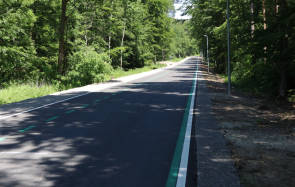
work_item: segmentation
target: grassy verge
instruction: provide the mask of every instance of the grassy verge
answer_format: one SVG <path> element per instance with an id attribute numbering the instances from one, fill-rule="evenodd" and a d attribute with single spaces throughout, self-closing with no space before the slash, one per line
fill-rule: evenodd
<path id="1" fill-rule="evenodd" d="M 288 101 L 294 103 L 295 103 L 295 89 L 292 89 L 288 90 Z"/>
<path id="2" fill-rule="evenodd" d="M 35 98 L 51 94 L 62 90 L 60 90 L 56 87 L 58 86 L 50 85 L 39 86 L 35 84 L 12 84 L 12 85 L 5 87 L 7 88 L 0 89 L 0 105 L 12 103 L 32 98 Z M 146 66 L 142 68 L 131 69 L 127 71 L 126 71 L 119 69 L 114 70 L 105 80 L 107 81 L 113 78 L 117 78 L 130 75 L 148 71 L 166 66 L 162 64 L 153 64 L 155 65 Z"/>
<path id="3" fill-rule="evenodd" d="M 125 71 L 121 69 L 117 69 L 112 72 L 111 77 L 112 78 L 117 78 L 130 75 L 136 74 L 148 71 L 155 69 L 156 69 L 166 66 L 162 64 L 156 64 L 154 65 L 146 66 L 141 68 L 131 69 L 130 69 L 127 71 Z"/>
<path id="4" fill-rule="evenodd" d="M 32 98 L 35 98 L 51 94 L 62 90 L 57 87 L 59 86 L 51 85 L 47 85 L 39 86 L 35 84 L 10 84 L 12 85 L 5 87 L 7 88 L 0 89 L 0 105 L 12 103 L 21 101 Z M 154 65 L 149 65 L 141 68 L 131 69 L 126 71 L 121 69 L 115 69 L 111 74 L 106 76 L 104 80 L 107 81 L 112 79 L 121 77 L 140 73 L 167 66 L 163 64 L 152 64 Z M 176 62 L 177 62 L 185 58 L 175 58 L 169 61 Z M 64 89 L 68 88 L 65 85 Z"/>
<path id="5" fill-rule="evenodd" d="M 15 84 L 11 85 L 6 88 L 0 90 L 0 105 L 5 104 L 16 102 L 32 98 L 35 98 L 47 95 L 58 91 L 56 87 L 49 85 L 40 86 L 28 84 L 24 84 L 22 85 L 18 84 Z"/>
<path id="6" fill-rule="evenodd" d="M 266 96 L 271 97 L 272 95 L 273 94 L 269 92 L 265 92 L 264 90 L 265 89 L 260 86 L 258 86 L 256 82 L 252 80 L 241 80 L 237 79 L 232 73 L 231 78 L 231 85 L 234 89 L 235 88 L 240 91 L 254 95 L 259 96 Z M 220 76 L 224 79 L 224 83 L 227 84 L 228 84 L 228 78 L 227 74 L 220 74 Z"/>
<path id="7" fill-rule="evenodd" d="M 244 80 L 240 81 L 234 76 L 232 76 L 231 79 L 231 86 L 236 89 L 242 92 L 243 92 L 257 96 L 262 97 L 266 97 L 274 99 L 276 96 L 276 89 L 272 89 L 272 91 L 267 87 L 262 87 L 256 84 L 255 81 L 251 80 Z M 295 103 L 295 89 L 291 89 L 287 91 L 287 93 L 286 100 L 291 103 Z M 219 76 L 223 78 L 225 84 L 228 84 L 228 78 L 226 74 L 219 74 Z"/>
<path id="8" fill-rule="evenodd" d="M 177 62 L 183 60 L 185 58 L 182 57 L 180 58 L 174 58 L 168 61 L 174 62 Z"/>

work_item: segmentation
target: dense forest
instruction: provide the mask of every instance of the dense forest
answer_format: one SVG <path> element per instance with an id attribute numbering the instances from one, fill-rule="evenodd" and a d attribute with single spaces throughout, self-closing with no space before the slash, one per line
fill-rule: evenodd
<path id="1" fill-rule="evenodd" d="M 230 0 L 230 20 L 231 42 L 232 80 L 235 86 L 248 89 L 255 93 L 266 93 L 283 98 L 295 92 L 295 17 L 295 0 Z M 219 73 L 226 73 L 227 55 L 227 31 L 226 14 L 227 0 L 192 0 L 191 5 L 187 10 L 192 16 L 191 22 L 192 36 L 196 38 L 198 45 L 203 53 L 206 53 L 206 39 L 203 35 L 208 35 L 209 39 L 209 51 L 211 63 L 216 63 L 215 70 Z"/>
<path id="2" fill-rule="evenodd" d="M 211 65 L 217 73 L 227 73 L 227 45 L 226 0 L 186 0 L 188 4 L 187 13 L 192 16 L 192 20 L 180 21 L 169 17 L 169 12 L 173 11 L 173 0 L 16 0 L 0 0 L 0 88 L 6 87 L 13 83 L 35 82 L 56 85 L 61 89 L 79 86 L 102 81 L 115 69 L 121 69 L 126 70 L 151 65 L 159 61 L 196 54 L 198 50 L 206 56 L 206 39 L 203 35 L 208 35 L 210 59 Z M 237 0 L 230 3 L 231 61 L 232 81 L 235 86 L 247 89 L 255 93 L 266 93 L 283 98 L 295 93 L 295 54 L 293 50 L 295 46 L 295 0 L 262 0 Z"/>
<path id="3" fill-rule="evenodd" d="M 189 37 L 188 23 L 170 18 L 168 13 L 173 10 L 173 0 L 168 0 L 0 0 L 0 88 L 15 82 L 26 82 L 31 81 L 57 85 L 61 87 L 73 87 L 104 81 L 106 75 L 110 74 L 114 69 L 119 68 L 124 70 L 146 66 L 175 57 L 182 57 L 196 53 L 196 46 Z"/>

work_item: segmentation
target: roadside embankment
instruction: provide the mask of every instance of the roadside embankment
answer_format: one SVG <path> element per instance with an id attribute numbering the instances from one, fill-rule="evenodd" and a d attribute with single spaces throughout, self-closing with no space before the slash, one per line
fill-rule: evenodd
<path id="1" fill-rule="evenodd" d="M 210 97 L 213 104 L 212 108 L 220 129 L 223 133 L 232 152 L 232 156 L 235 161 L 235 165 L 238 170 L 242 186 L 250 187 L 255 186 L 263 187 L 276 186 L 293 186 L 295 182 L 295 109 L 294 105 L 286 103 L 282 105 L 261 97 L 254 97 L 238 91 L 234 89 L 231 96 L 226 96 L 226 86 L 223 78 L 213 74 L 206 74 L 206 78 L 210 92 Z"/>

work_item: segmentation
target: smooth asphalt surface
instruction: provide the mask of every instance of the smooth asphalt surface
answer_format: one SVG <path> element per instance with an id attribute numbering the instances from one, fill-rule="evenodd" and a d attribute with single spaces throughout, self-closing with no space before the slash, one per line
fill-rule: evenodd
<path id="1" fill-rule="evenodd" d="M 0 121 L 1 125 L 0 138 L 0 186 L 90 186 L 113 187 L 162 187 L 166 184 L 179 133 L 197 65 L 197 58 L 192 58 L 177 66 L 144 78 L 99 92 L 90 94 L 30 112 L 25 115 L 23 114 Z"/>

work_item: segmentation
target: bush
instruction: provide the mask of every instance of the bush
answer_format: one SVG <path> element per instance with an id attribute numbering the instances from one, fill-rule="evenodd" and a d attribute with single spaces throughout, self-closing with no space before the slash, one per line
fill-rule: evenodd
<path id="1" fill-rule="evenodd" d="M 278 73 L 273 65 L 268 63 L 264 63 L 264 61 L 259 61 L 258 60 L 256 64 L 251 64 L 251 61 L 248 59 L 244 59 L 244 62 L 242 63 L 237 62 L 232 73 L 232 77 L 233 85 L 246 91 L 250 91 L 256 94 L 268 93 L 270 95 L 276 95 L 277 93 L 279 81 L 279 77 Z"/>
<path id="2" fill-rule="evenodd" d="M 66 87 L 76 87 L 94 83 L 97 82 L 101 82 L 106 80 L 113 70 L 112 66 L 110 64 L 111 61 L 107 54 L 99 54 L 93 49 L 94 48 L 86 47 L 70 56 L 69 59 L 69 64 L 70 68 L 67 74 L 61 78 L 62 82 L 62 84 Z"/>

